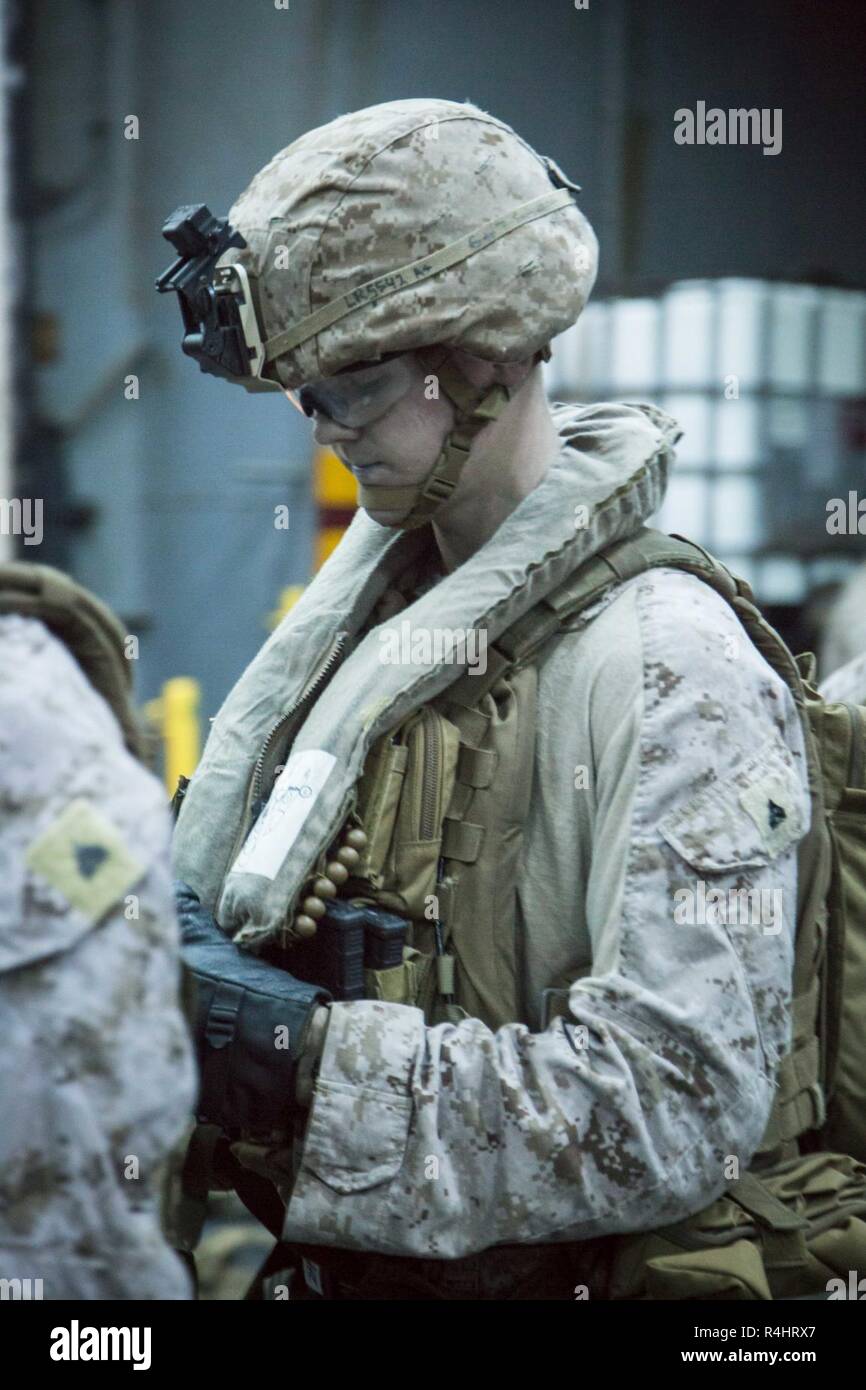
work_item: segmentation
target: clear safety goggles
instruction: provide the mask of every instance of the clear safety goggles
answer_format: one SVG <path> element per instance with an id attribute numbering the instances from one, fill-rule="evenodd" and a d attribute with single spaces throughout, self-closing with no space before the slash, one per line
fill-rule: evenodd
<path id="1" fill-rule="evenodd" d="M 286 393 L 293 405 L 308 416 L 319 414 L 347 428 L 360 429 L 372 423 L 407 394 L 415 378 L 410 357 L 406 354 L 393 354 L 375 363 L 347 369 L 334 376 Z"/>

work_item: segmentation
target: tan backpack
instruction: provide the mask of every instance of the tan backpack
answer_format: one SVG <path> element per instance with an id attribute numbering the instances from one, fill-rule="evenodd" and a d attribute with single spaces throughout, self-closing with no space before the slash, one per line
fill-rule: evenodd
<path id="1" fill-rule="evenodd" d="M 694 542 L 645 528 L 596 557 L 576 578 L 582 607 L 609 586 L 658 566 L 687 570 L 709 584 L 730 604 L 753 643 L 791 690 L 800 718 L 806 748 L 813 813 L 811 827 L 798 849 L 798 899 L 793 996 L 793 1041 L 779 1071 L 776 1098 L 765 1136 L 748 1172 L 730 1180 L 724 1194 L 707 1209 L 663 1231 L 617 1238 L 608 1295 L 612 1298 L 785 1298 L 821 1293 L 830 1298 L 847 1297 L 851 1272 L 866 1270 L 866 936 L 866 709 L 858 705 L 826 703 L 815 688 L 815 661 L 810 653 L 796 659 L 757 609 L 751 589 Z"/>
<path id="2" fill-rule="evenodd" d="M 132 684 L 130 663 L 124 657 L 124 629 L 107 606 L 75 581 L 55 568 L 39 564 L 13 561 L 0 564 L 0 614 L 13 613 L 40 621 L 68 648 L 92 686 L 108 703 L 121 728 L 127 749 L 142 760 L 147 752 L 146 738 L 131 701 Z"/>

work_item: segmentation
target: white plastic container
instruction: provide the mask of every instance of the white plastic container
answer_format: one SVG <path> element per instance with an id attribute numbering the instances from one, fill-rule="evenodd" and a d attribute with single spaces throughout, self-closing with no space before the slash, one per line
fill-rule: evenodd
<path id="1" fill-rule="evenodd" d="M 666 500 L 653 522 L 665 530 L 681 532 L 706 545 L 747 578 L 753 574 L 758 596 L 769 602 L 798 602 L 816 573 L 840 574 L 866 556 L 866 538 L 826 533 L 826 500 L 857 486 L 866 497 L 866 410 L 866 292 L 733 278 L 679 282 L 657 297 L 591 302 L 576 326 L 555 342 L 547 380 L 556 399 L 652 401 L 668 411 L 684 429 Z"/>

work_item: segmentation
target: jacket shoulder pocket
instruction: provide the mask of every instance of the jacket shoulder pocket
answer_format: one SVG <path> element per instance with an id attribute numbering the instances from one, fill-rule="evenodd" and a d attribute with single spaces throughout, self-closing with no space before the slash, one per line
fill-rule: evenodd
<path id="1" fill-rule="evenodd" d="M 795 766 L 792 754 L 780 740 L 767 749 L 737 765 L 731 772 L 706 787 L 660 821 L 659 831 L 665 841 L 689 864 L 705 872 L 721 874 L 738 867 L 763 867 L 801 840 L 810 823 L 810 797 Z"/>

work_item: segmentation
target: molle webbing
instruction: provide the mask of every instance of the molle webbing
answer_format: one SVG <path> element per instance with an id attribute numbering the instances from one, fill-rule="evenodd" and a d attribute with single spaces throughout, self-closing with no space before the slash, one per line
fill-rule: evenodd
<path id="1" fill-rule="evenodd" d="M 457 959 L 457 1005 L 493 1028 L 526 1016 L 517 939 L 516 890 L 525 823 L 528 816 L 535 746 L 538 671 L 532 663 L 511 671 L 489 685 L 486 675 L 477 677 L 478 687 L 465 701 L 453 687 L 444 693 L 442 704 L 446 717 L 461 733 L 455 784 L 443 823 L 442 854 L 445 881 L 439 886 L 446 943 Z"/>

